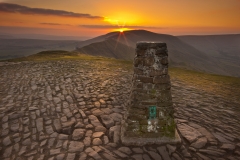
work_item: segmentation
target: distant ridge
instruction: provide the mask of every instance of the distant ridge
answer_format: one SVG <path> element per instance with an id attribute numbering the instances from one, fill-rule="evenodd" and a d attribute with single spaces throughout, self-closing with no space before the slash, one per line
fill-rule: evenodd
<path id="1" fill-rule="evenodd" d="M 12 37 L 4 34 L 0 34 L 0 60 L 4 60 L 14 58 L 18 58 L 28 56 L 42 51 L 55 50 L 62 50 L 71 51 L 75 50 L 81 53 L 97 56 L 102 56 L 132 61 L 135 55 L 135 46 L 137 41 L 161 41 L 167 43 L 169 56 L 169 65 L 175 67 L 179 67 L 216 74 L 240 77 L 240 34 L 216 35 L 203 35 L 197 36 L 193 35 L 187 36 L 175 36 L 164 34 L 160 34 L 144 30 L 133 30 L 129 31 L 126 31 L 122 33 L 118 32 L 113 32 L 83 41 L 69 40 L 55 40 L 21 39 L 15 39 Z"/>
<path id="2" fill-rule="evenodd" d="M 85 41 L 80 42 L 76 50 L 83 53 L 93 55 L 100 56 L 104 56 L 121 59 L 126 59 L 133 60 L 135 52 L 135 46 L 137 41 L 159 41 L 166 42 L 168 47 L 169 54 L 169 58 L 170 66 L 180 67 L 185 68 L 212 73 L 224 75 L 235 76 L 240 77 L 240 71 L 238 74 L 237 70 L 240 70 L 240 66 L 234 65 L 227 65 L 227 69 L 225 66 L 226 63 L 223 61 L 216 60 L 214 56 L 204 50 L 200 49 L 193 44 L 186 40 L 185 36 L 178 37 L 170 35 L 164 34 L 160 34 L 144 30 L 132 30 L 130 31 L 126 31 L 123 33 L 117 32 L 113 32 Z M 117 49 L 113 50 L 114 46 L 116 42 L 120 44 Z"/>

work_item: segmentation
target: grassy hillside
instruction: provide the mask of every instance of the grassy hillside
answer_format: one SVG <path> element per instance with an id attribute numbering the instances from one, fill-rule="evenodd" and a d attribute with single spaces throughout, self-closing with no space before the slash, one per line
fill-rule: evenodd
<path id="1" fill-rule="evenodd" d="M 93 38 L 83 41 L 79 42 L 77 46 L 77 48 L 79 48 L 89 45 L 93 43 L 101 42 L 107 39 L 112 36 L 117 35 L 118 35 L 119 32 L 112 32 L 108 33 L 104 35 L 103 35 Z"/>
<path id="2" fill-rule="evenodd" d="M 88 54 L 96 56 L 112 57 L 112 58 L 128 60 L 133 60 L 135 53 L 135 52 L 134 48 L 128 46 L 116 41 L 113 39 L 107 39 L 107 40 L 99 42 L 93 43 L 91 44 L 78 49 L 79 52 L 81 53 Z"/>
<path id="3" fill-rule="evenodd" d="M 99 56 L 93 56 L 85 54 L 82 54 L 78 52 L 73 52 L 61 50 L 51 50 L 47 51 L 43 51 L 36 54 L 24 57 L 12 59 L 6 60 L 2 60 L 2 62 L 14 62 L 33 61 L 47 61 L 66 60 L 81 60 L 94 62 L 101 61 L 105 61 L 113 63 L 118 62 L 116 63 L 121 63 L 127 68 L 131 68 L 132 62 L 133 61 L 120 60 L 112 58 L 105 57 Z"/>
<path id="4" fill-rule="evenodd" d="M 211 74 L 189 70 L 178 68 L 170 68 L 169 70 L 170 74 L 173 79 L 175 78 L 183 82 L 183 84 L 189 85 L 200 90 L 203 90 L 218 97 L 219 96 L 225 97 L 231 101 L 236 101 L 240 102 L 240 78 L 234 77 L 226 76 Z"/>

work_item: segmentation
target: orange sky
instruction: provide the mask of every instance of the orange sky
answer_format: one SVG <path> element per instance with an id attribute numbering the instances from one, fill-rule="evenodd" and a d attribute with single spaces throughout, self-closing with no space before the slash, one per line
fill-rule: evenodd
<path id="1" fill-rule="evenodd" d="M 0 33 L 5 32 L 18 34 L 23 33 L 28 33 L 73 36 L 83 36 L 92 37 L 116 30 L 122 27 L 132 29 L 144 29 L 159 33 L 178 35 L 201 34 L 217 34 L 240 33 L 240 0 L 148 0 L 123 0 L 119 1 L 107 0 L 45 0 L 38 1 L 32 0 L 0 0 Z M 12 6 L 11 4 L 15 4 L 17 6 Z"/>

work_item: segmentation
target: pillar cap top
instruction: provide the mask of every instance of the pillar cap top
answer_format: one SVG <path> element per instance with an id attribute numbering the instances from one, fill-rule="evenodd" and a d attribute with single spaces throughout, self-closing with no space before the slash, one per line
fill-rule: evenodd
<path id="1" fill-rule="evenodd" d="M 157 41 L 138 41 L 136 44 L 137 47 L 154 47 L 158 46 L 161 47 L 166 46 L 166 43 L 165 42 Z"/>
<path id="2" fill-rule="evenodd" d="M 165 45 L 165 42 L 159 41 L 138 41 L 137 44 L 145 43 L 143 44 L 147 43 L 148 45 L 148 43 L 153 44 L 151 43 L 159 44 L 157 43 L 161 44 L 164 43 Z"/>

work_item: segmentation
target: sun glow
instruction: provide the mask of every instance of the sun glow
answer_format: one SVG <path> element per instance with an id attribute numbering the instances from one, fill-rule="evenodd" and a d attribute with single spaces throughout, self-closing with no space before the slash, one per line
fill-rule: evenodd
<path id="1" fill-rule="evenodd" d="M 114 31 L 117 31 L 123 33 L 125 31 L 132 30 L 128 28 L 117 28 L 119 29 L 114 29 Z"/>

